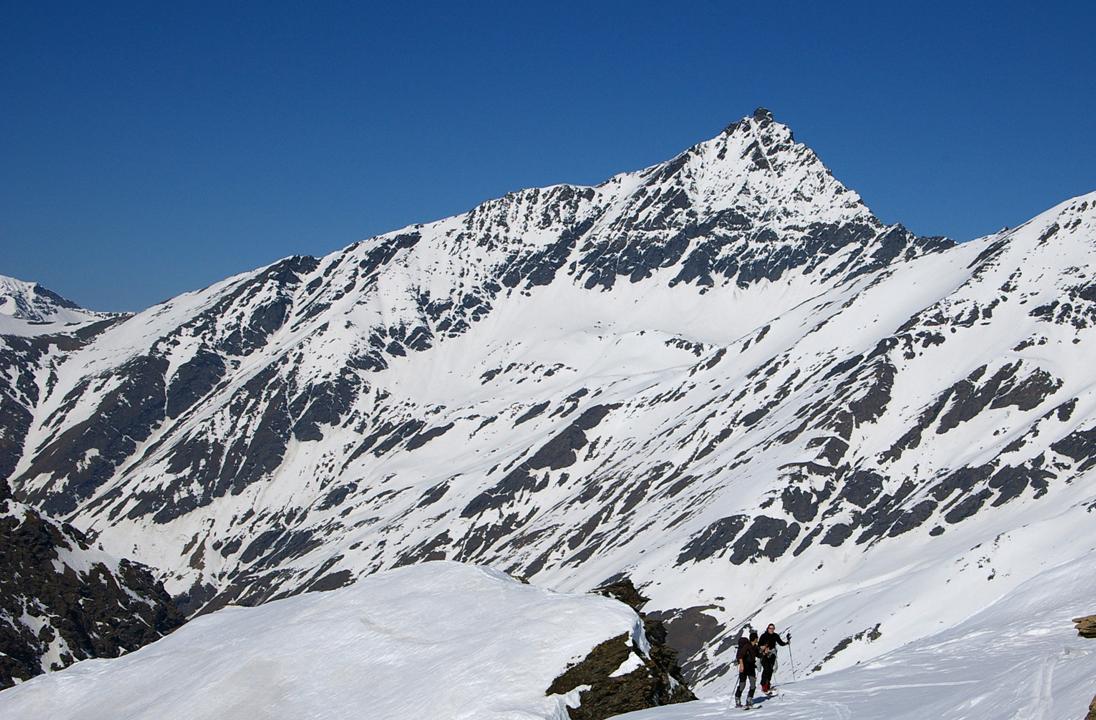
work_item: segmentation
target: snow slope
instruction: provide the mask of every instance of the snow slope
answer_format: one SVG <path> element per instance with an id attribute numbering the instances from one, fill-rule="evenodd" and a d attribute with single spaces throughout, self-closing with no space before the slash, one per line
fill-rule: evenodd
<path id="1" fill-rule="evenodd" d="M 251 720 L 291 718 L 383 718 L 387 720 L 434 718 L 492 720 L 567 720 L 566 705 L 578 698 L 545 694 L 554 679 L 603 640 L 626 632 L 640 651 L 646 644 L 642 621 L 627 605 L 600 596 L 557 594 L 517 582 L 495 570 L 438 562 L 377 574 L 339 591 L 306 594 L 252 608 L 231 607 L 196 619 L 163 640 L 115 660 L 82 662 L 66 671 L 37 678 L 0 694 L 0 715 L 8 720 L 39 718 L 94 720 L 153 718 L 160 720 Z"/>
<path id="2" fill-rule="evenodd" d="M 1096 578 L 1088 561 L 1073 561 L 1045 569 L 1008 594 L 961 623 L 844 670 L 792 682 L 787 651 L 782 649 L 780 695 L 761 701 L 762 715 L 792 720 L 920 720 L 933 717 L 942 720 L 1046 720 L 1084 717 L 1096 689 L 1096 642 L 1081 638 L 1069 619 L 1090 612 L 1096 604 Z M 734 712 L 732 690 L 705 700 L 617 716 L 623 720 L 697 720 L 728 716 Z"/>
<path id="3" fill-rule="evenodd" d="M 107 548 L 162 569 L 166 585 L 194 610 L 338 587 L 385 569 L 440 558 L 490 564 L 559 590 L 585 590 L 628 573 L 667 620 L 701 692 L 718 692 L 740 626 L 761 616 L 809 630 L 801 662 L 829 673 L 932 635 L 925 616 L 955 626 L 1048 567 L 1089 551 L 1096 496 L 1096 376 L 1096 193 L 1074 198 L 1011 230 L 958 246 L 883 224 L 769 113 L 760 111 L 666 162 L 589 187 L 563 185 L 511 193 L 464 214 L 373 238 L 322 258 L 294 257 L 168 301 L 113 326 L 71 352 L 44 378 L 18 450 L 7 455 L 18 494 L 96 534 Z"/>

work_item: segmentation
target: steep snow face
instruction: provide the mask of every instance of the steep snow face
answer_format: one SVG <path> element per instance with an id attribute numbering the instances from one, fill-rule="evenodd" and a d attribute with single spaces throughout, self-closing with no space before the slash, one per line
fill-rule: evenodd
<path id="1" fill-rule="evenodd" d="M 0 715 L 12 719 L 81 717 L 86 720 L 129 718 L 252 720 L 259 718 L 359 718 L 365 716 L 389 719 L 454 718 L 567 720 L 566 704 L 577 705 L 577 697 L 546 694 L 553 680 L 604 640 L 626 633 L 639 653 L 645 641 L 641 619 L 624 604 L 599 596 L 557 594 L 517 582 L 497 571 L 451 563 L 431 563 L 370 576 L 350 588 L 324 593 L 311 593 L 253 608 L 230 607 L 194 620 L 164 640 L 115 660 L 82 662 L 63 673 L 46 675 L 0 694 Z"/>
<path id="2" fill-rule="evenodd" d="M 171 300 L 112 327 L 68 356 L 37 405 L 12 481 L 22 495 L 96 533 L 105 546 L 162 568 L 167 585 L 191 604 L 255 603 L 308 589 L 331 589 L 378 570 L 441 557 L 496 565 L 560 589 L 587 589 L 627 571 L 689 644 L 689 670 L 702 689 L 724 677 L 740 625 L 762 613 L 775 622 L 815 620 L 802 662 L 827 673 L 922 637 L 929 631 L 915 619 L 936 614 L 954 625 L 1032 576 L 1053 552 L 1063 560 L 1084 549 L 1065 540 L 1092 518 L 1096 407 L 1088 359 L 1095 348 L 1096 195 L 1078 197 L 1013 230 L 957 247 L 881 224 L 780 124 L 762 111 L 669 161 L 589 188 L 562 186 L 513 193 L 465 214 L 368 240 L 321 259 L 295 257 Z M 857 629 L 830 620 L 852 597 L 865 599 Z M 832 649 L 863 630 L 873 641 Z M 1044 535 L 1015 534 L 1024 526 L 1045 528 Z"/>
<path id="3" fill-rule="evenodd" d="M 973 720 L 1082 718 L 1093 696 L 1092 678 L 1096 675 L 1096 642 L 1079 637 L 1069 618 L 1091 611 L 1096 583 L 1089 561 L 1074 561 L 1046 569 L 964 622 L 847 669 L 792 683 L 790 676 L 792 660 L 785 648 L 781 650 L 779 675 L 785 676 L 778 696 L 761 700 L 762 707 L 786 720 L 919 720 L 928 717 L 944 720 Z M 619 715 L 620 720 L 693 720 L 730 715 L 733 711 L 732 679 L 721 682 L 722 691 L 703 701 Z M 931 627 L 936 625 L 934 617 L 922 618 Z"/>
<path id="4" fill-rule="evenodd" d="M 43 517 L 37 510 L 11 499 L 5 484 L 0 480 L 0 662 L 0 689 L 49 670 L 58 670 L 78 660 L 94 657 L 113 657 L 153 641 L 182 624 L 183 619 L 164 590 L 147 569 L 105 553 L 70 526 Z"/>

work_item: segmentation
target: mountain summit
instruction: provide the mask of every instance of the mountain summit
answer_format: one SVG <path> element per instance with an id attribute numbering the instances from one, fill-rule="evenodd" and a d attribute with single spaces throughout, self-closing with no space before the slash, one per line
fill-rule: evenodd
<path id="1" fill-rule="evenodd" d="M 560 185 L 511 193 L 460 215 L 371 238 L 322 258 L 292 257 L 154 306 L 42 360 L 20 361 L 19 370 L 37 389 L 26 422 L 7 431 L 11 483 L 20 498 L 68 519 L 115 552 L 161 569 L 166 586 L 192 611 L 339 587 L 369 573 L 435 558 L 487 563 L 563 590 L 586 590 L 628 573 L 686 646 L 687 670 L 702 689 L 724 682 L 738 628 L 761 613 L 793 622 L 814 640 L 796 659 L 821 671 L 847 666 L 923 636 L 923 617 L 954 624 L 1031 576 L 1034 559 L 1052 556 L 1065 561 L 1091 549 L 1068 540 L 1091 519 L 1096 403 L 1087 367 L 1093 350 L 1094 199 L 1078 197 L 1012 230 L 961 245 L 883 224 L 769 113 L 760 110 L 670 160 L 590 187 Z"/>
<path id="2" fill-rule="evenodd" d="M 0 334 L 11 335 L 37 335 L 55 331 L 66 326 L 81 324 L 111 316 L 110 314 L 89 311 L 38 284 L 0 275 Z"/>

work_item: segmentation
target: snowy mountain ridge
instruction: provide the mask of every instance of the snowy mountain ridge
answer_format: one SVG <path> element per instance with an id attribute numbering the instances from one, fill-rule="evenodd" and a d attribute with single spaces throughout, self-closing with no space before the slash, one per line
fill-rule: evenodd
<path id="1" fill-rule="evenodd" d="M 45 333 L 62 331 L 73 326 L 120 315 L 116 313 L 103 313 L 86 310 L 37 283 L 27 282 L 0 274 L 0 335 L 40 335 Z"/>
<path id="2" fill-rule="evenodd" d="M 759 111 L 665 163 L 615 177 L 597 187 L 557 186 L 514 193 L 455 217 L 378 236 L 322 258 L 293 257 L 176 298 L 103 329 L 36 377 L 41 392 L 9 458 L 17 494 L 93 533 L 110 549 L 162 569 L 166 586 L 194 610 L 337 587 L 379 570 L 440 558 L 491 564 L 560 590 L 586 590 L 622 573 L 632 576 L 687 648 L 688 670 L 702 691 L 722 688 L 738 628 L 763 616 L 810 630 L 802 661 L 830 673 L 924 637 L 926 615 L 956 624 L 1034 575 L 1048 552 L 1064 560 L 1087 554 L 1091 513 L 1096 407 L 1088 365 L 1096 320 L 1096 193 L 1068 201 L 1009 231 L 957 246 L 882 223 L 767 111 Z"/>

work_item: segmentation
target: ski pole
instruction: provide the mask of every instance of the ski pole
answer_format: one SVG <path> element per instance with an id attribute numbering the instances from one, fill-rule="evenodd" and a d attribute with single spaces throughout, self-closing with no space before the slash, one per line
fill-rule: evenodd
<path id="1" fill-rule="evenodd" d="M 793 683 L 796 679 L 796 672 L 795 668 L 794 657 L 792 653 L 792 649 L 791 644 L 789 639 L 788 644 L 788 648 L 789 658 L 791 665 L 793 679 Z"/>

